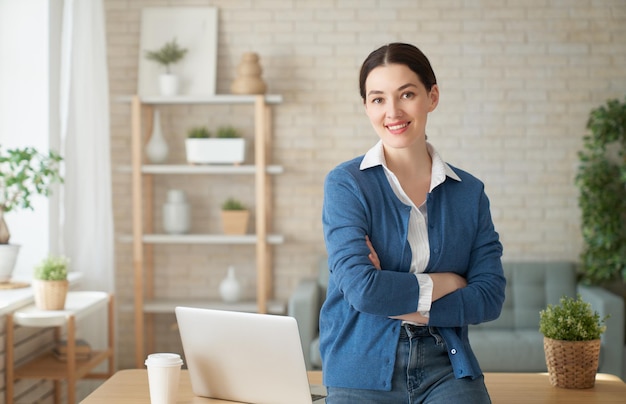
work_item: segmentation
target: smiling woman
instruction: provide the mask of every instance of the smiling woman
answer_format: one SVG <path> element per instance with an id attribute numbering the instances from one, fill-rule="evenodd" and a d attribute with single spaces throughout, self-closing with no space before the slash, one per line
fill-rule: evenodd
<path id="1" fill-rule="evenodd" d="M 382 47 L 371 53 L 362 65 L 359 82 L 366 114 L 380 141 L 364 155 L 341 164 L 327 175 L 324 191 L 323 224 L 330 271 L 327 296 L 320 313 L 320 349 L 328 404 L 363 402 L 387 403 L 404 402 L 459 402 L 481 404 L 490 402 L 481 370 L 467 339 L 467 325 L 489 321 L 499 317 L 504 299 L 505 281 L 501 262 L 502 248 L 492 222 L 488 201 L 482 182 L 465 172 L 448 165 L 426 139 L 427 118 L 439 103 L 439 89 L 428 59 L 418 48 L 408 44 L 394 43 Z"/>

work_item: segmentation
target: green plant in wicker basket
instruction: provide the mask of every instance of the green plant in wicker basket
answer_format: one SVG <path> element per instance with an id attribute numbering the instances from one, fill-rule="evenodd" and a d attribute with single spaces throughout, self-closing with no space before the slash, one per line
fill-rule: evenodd
<path id="1" fill-rule="evenodd" d="M 243 203 L 236 199 L 231 197 L 226 200 L 222 205 L 222 210 L 229 211 L 233 211 L 233 210 L 237 211 L 246 210 L 245 204 L 244 206 Z"/>
<path id="2" fill-rule="evenodd" d="M 34 277 L 39 280 L 53 281 L 66 280 L 68 272 L 67 270 L 69 263 L 69 259 L 63 256 L 49 256 L 40 262 L 35 268 Z"/>
<path id="3" fill-rule="evenodd" d="M 562 297 L 558 305 L 548 305 L 545 309 L 540 311 L 540 317 L 539 330 L 544 336 L 555 340 L 576 341 L 587 341 L 599 339 L 602 333 L 606 330 L 605 321 L 607 317 L 601 318 L 597 312 L 592 310 L 591 305 L 583 300 L 579 294 L 576 299 L 569 297 Z"/>

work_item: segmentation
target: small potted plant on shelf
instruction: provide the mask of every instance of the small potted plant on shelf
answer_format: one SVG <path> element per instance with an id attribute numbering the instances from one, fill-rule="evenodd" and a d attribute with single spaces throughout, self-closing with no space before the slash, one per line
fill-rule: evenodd
<path id="1" fill-rule="evenodd" d="M 59 173 L 62 157 L 52 150 L 44 154 L 31 147 L 8 149 L 3 150 L 0 145 L 0 282 L 8 282 L 12 274 L 20 246 L 15 244 L 9 244 L 11 235 L 4 218 L 6 213 L 23 209 L 33 209 L 32 198 L 36 195 L 48 196 L 54 183 L 62 183 L 63 179 Z"/>
<path id="2" fill-rule="evenodd" d="M 598 366 L 600 347 L 600 336 L 606 329 L 605 323 L 606 317 L 601 319 L 597 312 L 593 311 L 590 304 L 586 302 L 578 295 L 576 299 L 569 297 L 562 297 L 558 305 L 548 305 L 545 310 L 540 311 L 540 319 L 539 330 L 544 336 L 544 348 L 550 383 L 554 386 L 568 388 L 589 388 L 594 386 Z"/>
<path id="3" fill-rule="evenodd" d="M 69 285 L 67 278 L 69 261 L 66 257 L 51 255 L 43 260 L 35 267 L 33 284 L 35 301 L 36 306 L 42 310 L 62 310 L 64 307 Z"/>
<path id="4" fill-rule="evenodd" d="M 236 199 L 231 197 L 226 200 L 222 205 L 222 213 L 221 211 L 223 232 L 230 235 L 241 235 L 246 234 L 247 230 L 250 212 L 243 203 Z"/>
<path id="5" fill-rule="evenodd" d="M 145 55 L 146 59 L 153 61 L 161 65 L 165 68 L 165 72 L 159 76 L 159 88 L 162 96 L 172 96 L 178 94 L 179 88 L 179 83 L 178 76 L 172 73 L 169 66 L 182 60 L 189 49 L 181 48 L 177 43 L 176 37 L 172 41 L 165 43 L 160 49 L 152 51 L 145 51 Z"/>
<path id="6" fill-rule="evenodd" d="M 243 162 L 245 158 L 245 139 L 241 138 L 239 131 L 231 126 L 223 126 L 218 128 L 215 138 L 211 137 L 210 131 L 205 127 L 193 127 L 187 132 L 186 148 L 187 162 L 194 164 L 239 164 Z"/>

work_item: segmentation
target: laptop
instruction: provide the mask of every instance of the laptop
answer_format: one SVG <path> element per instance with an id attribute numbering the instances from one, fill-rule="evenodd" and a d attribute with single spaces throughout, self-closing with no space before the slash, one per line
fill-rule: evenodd
<path id="1" fill-rule="evenodd" d="M 309 386 L 308 378 L 297 323 L 294 317 L 185 307 L 176 307 L 175 312 L 193 392 L 196 396 L 258 404 L 302 404 L 323 403 L 323 386 Z"/>

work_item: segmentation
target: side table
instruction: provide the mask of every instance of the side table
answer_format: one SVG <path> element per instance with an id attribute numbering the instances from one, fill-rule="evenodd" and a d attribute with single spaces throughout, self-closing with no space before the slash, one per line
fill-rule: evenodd
<path id="1" fill-rule="evenodd" d="M 79 378 L 109 378 L 114 372 L 114 317 L 113 295 L 104 292 L 84 291 L 68 292 L 64 310 L 39 310 L 33 304 L 6 315 L 5 359 L 6 363 L 6 404 L 12 404 L 14 399 L 14 380 L 19 379 L 45 379 L 54 381 L 55 403 L 61 403 L 61 381 L 65 380 L 67 384 L 67 395 L 68 403 L 73 404 L 76 400 L 76 383 Z M 55 340 L 61 341 L 63 327 L 66 327 L 67 351 L 67 361 L 62 361 L 56 358 L 52 351 L 46 352 L 27 362 L 16 367 L 14 363 L 14 325 L 29 327 L 55 327 Z M 107 309 L 107 321 L 108 341 L 106 349 L 92 352 L 88 360 L 76 360 L 76 322 L 101 309 Z M 108 359 L 108 371 L 104 373 L 91 373 L 89 371 Z"/>

